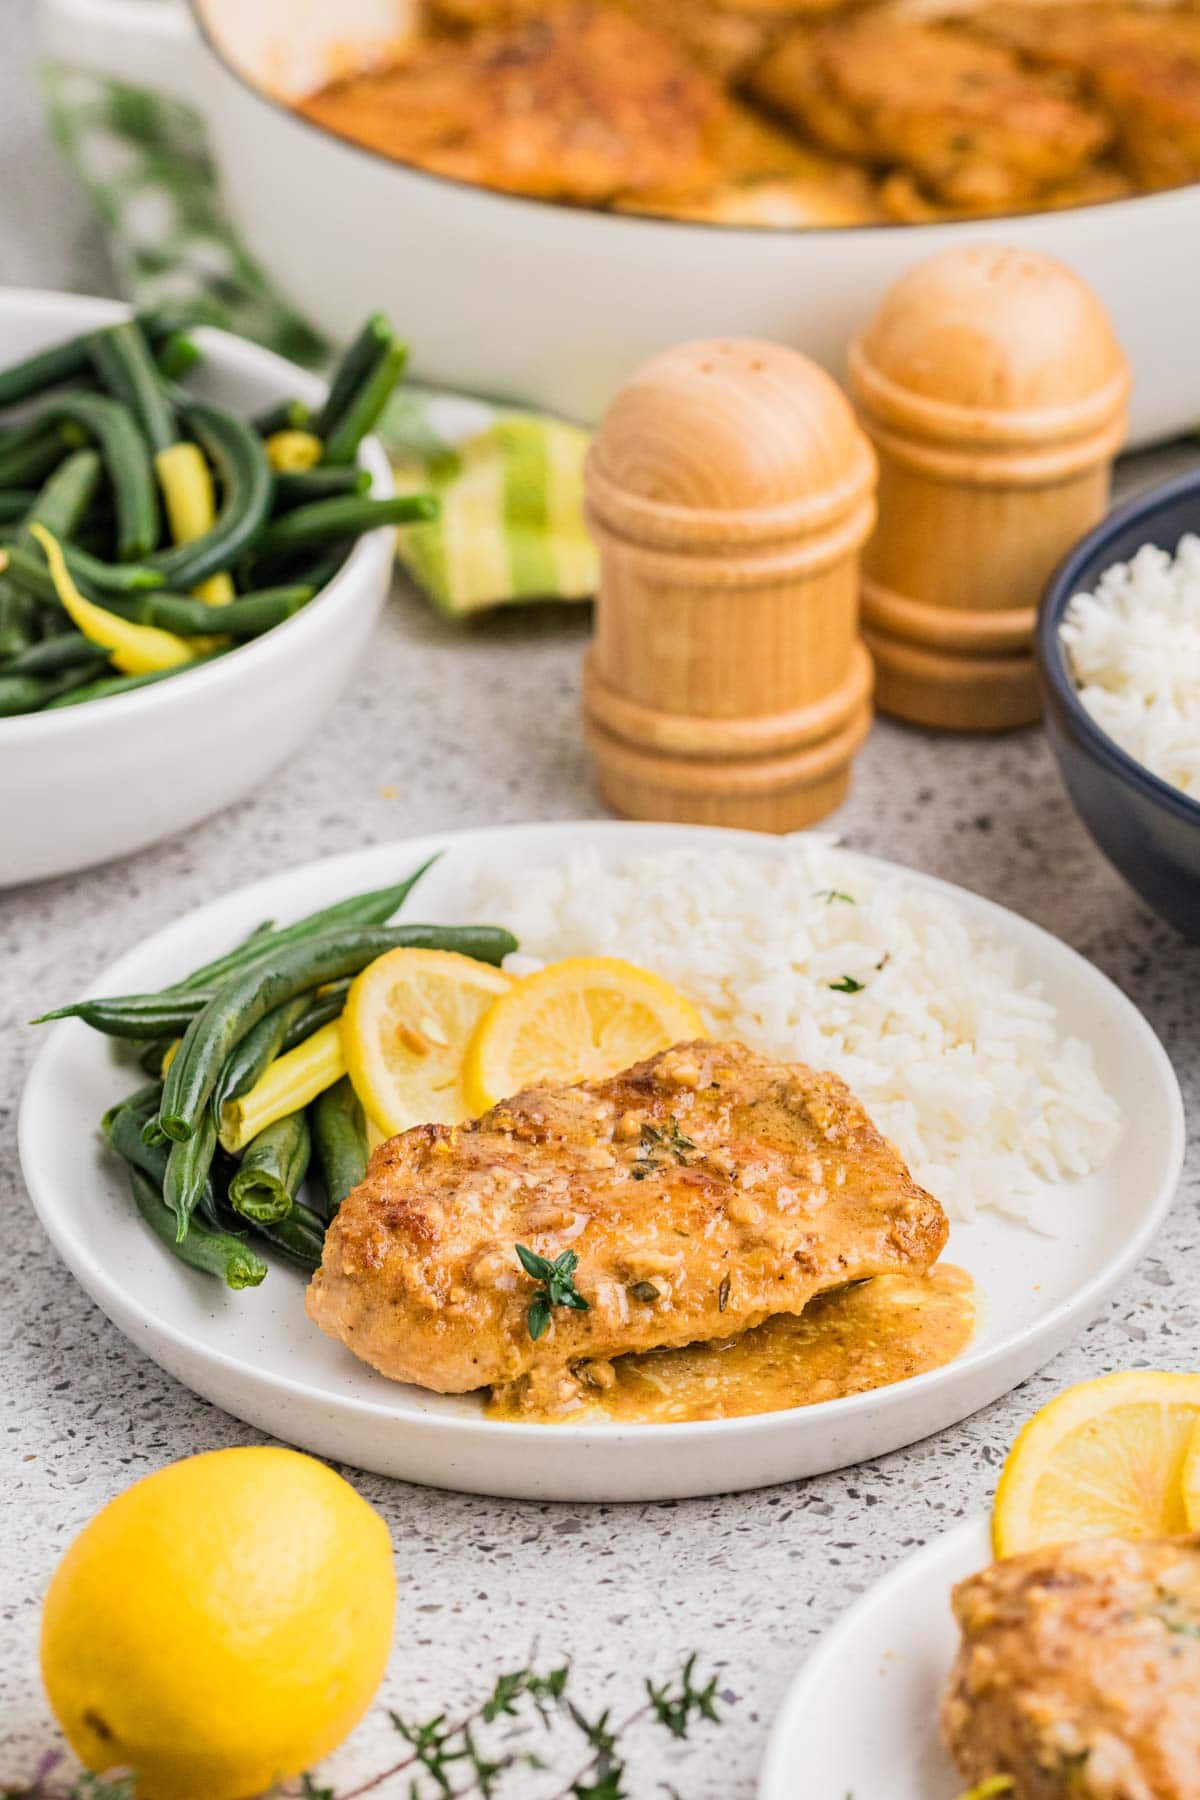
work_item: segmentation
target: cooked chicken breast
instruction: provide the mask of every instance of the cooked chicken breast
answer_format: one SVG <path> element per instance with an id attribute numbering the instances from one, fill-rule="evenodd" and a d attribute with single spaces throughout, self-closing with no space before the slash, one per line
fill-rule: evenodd
<path id="1" fill-rule="evenodd" d="M 715 172 L 710 184 L 678 195 L 653 189 L 635 196 L 621 196 L 615 204 L 622 210 L 724 224 L 780 228 L 825 227 L 877 222 L 887 216 L 879 201 L 874 182 L 866 171 L 810 149 L 743 107 L 733 106 L 714 144 Z"/>
<path id="2" fill-rule="evenodd" d="M 1010 1800 L 1200 1800 L 1200 1536 L 1144 1543 L 1107 1539 L 1035 1551 L 995 1564 L 957 1586 L 952 1601 L 963 1639 L 942 1707 L 942 1733 L 960 1775 L 971 1783 L 1008 1775 L 1014 1782 Z"/>
<path id="3" fill-rule="evenodd" d="M 1141 10 L 1109 4 L 1009 4 L 985 9 L 974 28 L 991 32 L 1037 60 L 1079 76 L 1115 119 L 1119 148 L 1134 177 L 1146 187 L 1166 187 L 1200 179 L 1200 13 L 1186 6 Z"/>
<path id="4" fill-rule="evenodd" d="M 925 1272 L 947 1239 L 947 1221 L 838 1077 L 762 1058 L 740 1045 L 700 1042 L 675 1047 L 609 1080 L 530 1089 L 462 1128 L 423 1125 L 377 1148 L 363 1182 L 344 1202 L 326 1237 L 323 1261 L 307 1293 L 308 1313 L 320 1327 L 388 1376 L 448 1393 L 526 1381 L 531 1404 L 569 1403 L 589 1365 L 634 1350 L 732 1336 L 778 1313 L 799 1313 L 815 1293 L 892 1270 Z M 531 1335 L 529 1314 L 539 1287 L 517 1260 L 518 1243 L 549 1260 L 575 1253 L 574 1286 L 587 1310 L 554 1304 L 541 1336 Z"/>
<path id="5" fill-rule="evenodd" d="M 923 23 L 885 12 L 866 12 L 822 27 L 793 31 L 753 70 L 749 85 L 754 95 L 806 130 L 827 150 L 867 163 L 906 165 L 931 195 L 966 207 L 1015 206 L 1076 177 L 1104 149 L 1112 130 L 1099 109 L 1066 91 L 1057 77 L 1028 68 L 1004 45 L 984 41 L 953 25 Z"/>
<path id="6" fill-rule="evenodd" d="M 534 18 L 456 38 L 422 41 L 395 67 L 333 84 L 301 103 L 301 110 L 316 122 L 387 154 L 461 180 L 519 193 L 586 203 L 604 202 L 619 192 L 696 187 L 711 177 L 711 141 L 727 105 L 722 91 L 674 42 L 611 7 L 575 0 Z"/>

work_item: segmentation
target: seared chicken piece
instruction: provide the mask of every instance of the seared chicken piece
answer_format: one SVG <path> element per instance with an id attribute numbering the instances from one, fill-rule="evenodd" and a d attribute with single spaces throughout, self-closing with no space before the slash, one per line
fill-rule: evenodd
<path id="1" fill-rule="evenodd" d="M 1119 148 L 1133 175 L 1145 187 L 1166 187 L 1196 180 L 1200 173 L 1200 14 L 1188 7 L 1140 9 L 1096 4 L 1004 5 L 986 9 L 975 22 L 978 28 L 995 34 L 1042 63 L 1053 65 L 1082 79 L 1115 120 Z"/>
<path id="2" fill-rule="evenodd" d="M 1200 1800 L 1200 1536 L 1143 1543 L 1108 1538 L 1039 1550 L 999 1562 L 958 1585 L 952 1600 L 963 1638 L 942 1708 L 942 1734 L 962 1778 L 972 1783 L 1006 1775 L 1013 1779 L 1012 1800 Z"/>
<path id="3" fill-rule="evenodd" d="M 923 1272 L 938 1258 L 948 1222 L 838 1077 L 761 1058 L 740 1045 L 702 1042 L 677 1046 L 609 1080 L 528 1089 L 468 1126 L 420 1126 L 380 1146 L 327 1233 L 322 1264 L 307 1293 L 308 1313 L 320 1327 L 391 1378 L 450 1393 L 524 1381 L 531 1404 L 570 1404 L 591 1364 L 631 1351 L 733 1336 L 778 1313 L 798 1313 L 817 1292 L 891 1271 Z M 575 1253 L 574 1285 L 587 1310 L 554 1305 L 543 1334 L 532 1337 L 529 1315 L 538 1287 L 517 1261 L 517 1243 L 550 1260 Z"/>
<path id="4" fill-rule="evenodd" d="M 396 67 L 334 84 L 301 103 L 301 110 L 318 123 L 401 160 L 462 180 L 518 193 L 592 204 L 646 188 L 685 189 L 705 182 L 711 171 L 710 139 L 718 128 L 726 103 L 722 91 L 671 41 L 612 8 L 583 1 L 557 6 L 545 16 L 477 33 L 468 38 L 425 41 Z"/>
<path id="5" fill-rule="evenodd" d="M 636 196 L 621 196 L 615 204 L 622 210 L 724 224 L 781 228 L 823 227 L 877 222 L 887 216 L 880 205 L 874 182 L 864 170 L 816 152 L 744 108 L 734 106 L 715 144 L 716 175 L 711 185 L 678 195 L 653 190 Z"/>
<path id="6" fill-rule="evenodd" d="M 868 12 L 818 28 L 790 33 L 751 73 L 752 93 L 803 128 L 824 148 L 866 163 L 906 165 L 931 195 L 965 207 L 1014 207 L 1075 178 L 1104 149 L 1112 130 L 1097 108 L 1065 91 L 1060 78 L 1028 68 L 1005 46 L 976 38 L 953 25 L 927 24 L 884 12 Z"/>
<path id="7" fill-rule="evenodd" d="M 1012 202 L 971 207 L 935 200 L 925 192 L 909 170 L 894 170 L 879 183 L 877 191 L 879 204 L 885 216 L 907 223 L 930 223 L 962 218 L 996 216 L 1011 212 Z M 1039 193 L 1036 202 L 1037 211 L 1062 210 L 1128 198 L 1134 191 L 1132 183 L 1119 169 L 1106 165 L 1097 165 L 1070 183 Z"/>

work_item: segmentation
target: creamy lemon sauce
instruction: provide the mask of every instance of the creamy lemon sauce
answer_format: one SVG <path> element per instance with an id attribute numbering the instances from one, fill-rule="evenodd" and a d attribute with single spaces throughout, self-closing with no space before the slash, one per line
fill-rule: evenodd
<path id="1" fill-rule="evenodd" d="M 954 1265 L 940 1264 L 923 1277 L 892 1273 L 817 1297 L 800 1316 L 781 1315 L 731 1339 L 626 1355 L 596 1369 L 605 1386 L 586 1385 L 586 1398 L 568 1411 L 540 1412 L 522 1404 L 516 1389 L 498 1390 L 488 1407 L 489 1416 L 547 1423 L 573 1421 L 599 1413 L 617 1423 L 659 1423 L 719 1419 L 791 1409 L 883 1387 L 946 1364 L 962 1353 L 976 1326 L 976 1292 L 970 1275 Z"/>

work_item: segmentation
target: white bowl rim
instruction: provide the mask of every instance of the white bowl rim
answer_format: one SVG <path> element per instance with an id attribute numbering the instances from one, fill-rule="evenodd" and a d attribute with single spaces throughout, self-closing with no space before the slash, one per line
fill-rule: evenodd
<path id="1" fill-rule="evenodd" d="M 93 729 L 100 722 L 116 722 L 153 714 L 173 705 L 183 682 L 191 695 L 206 686 L 216 694 L 232 667 L 251 674 L 255 664 L 266 666 L 274 656 L 273 648 L 285 637 L 298 650 L 300 633 L 311 633 L 326 621 L 313 619 L 318 609 L 325 614 L 333 603 L 357 604 L 358 579 L 375 553 L 372 533 L 359 538 L 340 570 L 300 611 L 257 638 L 242 644 L 222 657 L 158 683 L 76 706 L 0 719 L 0 753 L 12 746 L 35 746 L 49 739 L 62 741 Z M 187 333 L 217 357 L 251 364 L 260 374 L 286 375 L 297 396 L 316 405 L 326 390 L 320 378 L 246 338 L 212 325 L 198 325 Z M 49 290 L 0 288 L 0 330 L 6 313 L 36 309 L 40 316 L 55 315 L 83 330 L 102 321 L 102 314 L 114 320 L 131 316 L 135 309 L 127 302 Z M 359 458 L 372 475 L 372 492 L 381 498 L 392 491 L 391 468 L 379 439 L 371 436 L 363 441 Z"/>
<path id="2" fill-rule="evenodd" d="M 441 187 L 473 193 L 488 201 L 525 209 L 534 208 L 606 222 L 609 228 L 638 227 L 772 239 L 839 237 L 853 233 L 896 232 L 994 223 L 997 227 L 1059 211 L 1069 214 L 1127 208 L 1148 201 L 1160 201 L 1200 186 L 1200 180 L 1183 183 L 1176 187 L 1086 201 L 1061 209 L 1029 207 L 979 218 L 970 216 L 928 220 L 880 219 L 866 222 L 803 226 L 776 226 L 673 217 L 665 214 L 625 212 L 599 205 L 504 190 L 436 171 L 391 155 L 319 123 L 261 85 L 231 60 L 211 28 L 201 0 L 184 0 L 205 45 L 227 73 L 247 92 L 277 113 L 294 120 L 301 128 L 354 154 Z"/>

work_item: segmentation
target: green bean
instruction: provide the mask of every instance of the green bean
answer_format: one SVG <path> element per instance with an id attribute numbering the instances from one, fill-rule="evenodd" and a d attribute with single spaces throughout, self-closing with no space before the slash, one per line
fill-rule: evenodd
<path id="1" fill-rule="evenodd" d="M 23 360 L 0 372 L 0 408 L 6 408 L 44 392 L 50 388 L 86 376 L 90 366 L 89 350 L 92 332 L 62 342 Z M 165 309 L 154 309 L 133 315 L 152 343 L 159 345 L 186 326 L 183 316 Z"/>
<path id="2" fill-rule="evenodd" d="M 161 1080 L 164 1060 L 167 1053 L 176 1040 L 171 1036 L 150 1039 L 139 1053 L 137 1060 L 144 1072 Z"/>
<path id="3" fill-rule="evenodd" d="M 277 513 L 314 500 L 347 495 L 363 496 L 371 488 L 372 478 L 369 470 L 355 466 L 327 466 L 321 465 L 308 470 L 277 472 L 274 477 L 273 504 Z"/>
<path id="4" fill-rule="evenodd" d="M 221 1278 L 233 1291 L 259 1285 L 267 1274 L 267 1265 L 251 1247 L 229 1234 L 216 1232 L 194 1223 L 182 1242 L 176 1238 L 174 1216 L 155 1184 L 139 1168 L 131 1167 L 129 1172 L 133 1196 L 141 1216 L 165 1245 L 181 1260 L 189 1266 Z"/>
<path id="5" fill-rule="evenodd" d="M 293 584 L 249 593 L 225 604 L 211 604 L 190 596 L 159 590 L 133 596 L 109 597 L 105 604 L 123 618 L 168 630 L 180 636 L 221 635 L 240 641 L 250 640 L 281 624 L 301 610 L 312 599 L 315 589 L 305 584 Z"/>
<path id="6" fill-rule="evenodd" d="M 261 533 L 256 543 L 256 552 L 268 557 L 363 534 L 379 528 L 429 520 L 438 515 L 438 501 L 434 495 L 412 494 L 379 499 L 349 496 L 313 502 L 278 517 Z"/>
<path id="7" fill-rule="evenodd" d="M 259 925 L 234 949 L 193 970 L 178 983 L 156 993 L 91 998 L 48 1012 L 33 1024 L 77 1016 L 107 1034 L 146 1040 L 162 1036 L 174 1040 L 230 977 L 261 968 L 282 949 L 340 928 L 380 926 L 395 914 L 441 853 L 436 853 L 401 882 L 346 898 L 277 930 L 269 921 Z M 131 1029 L 120 1028 L 127 1021 Z"/>
<path id="8" fill-rule="evenodd" d="M 307 997 L 299 996 L 266 1015 L 236 1045 L 221 1070 L 210 1099 L 209 1108 L 212 1121 L 219 1128 L 223 1103 L 245 1093 L 255 1084 L 269 1064 L 280 1052 L 289 1028 L 308 1010 Z"/>
<path id="9" fill-rule="evenodd" d="M 53 675 L 94 663 L 98 653 L 96 644 L 73 629 L 44 638 L 6 661 L 2 672 L 4 676 L 21 675 L 42 676 Z M 101 660 L 105 660 L 104 653 L 100 652 Z"/>
<path id="10" fill-rule="evenodd" d="M 413 946 L 452 950 L 495 965 L 516 948 L 515 938 L 501 927 L 408 925 L 388 928 L 354 928 L 329 931 L 266 952 L 223 986 L 189 1025 L 166 1078 L 161 1116 L 162 1129 L 175 1141 L 185 1141 L 196 1128 L 224 1062 L 236 1044 L 269 1011 L 306 990 L 355 973 L 389 949 Z"/>
<path id="11" fill-rule="evenodd" d="M 26 488 L 10 488 L 0 492 L 0 523 L 13 523 L 23 519 L 37 497 L 37 490 Z"/>
<path id="12" fill-rule="evenodd" d="M 304 1010 L 286 1032 L 280 1048 L 281 1054 L 293 1049 L 316 1031 L 340 1016 L 344 1009 L 346 994 L 350 984 L 348 979 L 329 985 L 328 989 L 314 995 Z"/>
<path id="13" fill-rule="evenodd" d="M 310 1125 L 314 1151 L 325 1189 L 328 1218 L 332 1219 L 349 1192 L 364 1178 L 368 1156 L 365 1120 L 362 1107 L 348 1077 L 344 1077 L 319 1095 L 309 1107 Z"/>
<path id="14" fill-rule="evenodd" d="M 165 584 L 182 589 L 191 588 L 219 570 L 228 568 L 257 535 L 270 510 L 273 477 L 262 443 L 251 425 L 225 410 L 200 401 L 184 399 L 183 417 L 217 469 L 222 489 L 222 503 L 218 518 L 210 530 L 188 543 L 155 552 L 147 561 L 162 574 Z"/>
<path id="15" fill-rule="evenodd" d="M 217 659 L 224 652 L 216 651 L 211 655 L 194 658 L 190 663 L 144 674 L 117 676 L 110 679 L 99 680 L 50 701 L 44 710 L 56 710 L 87 702 L 117 696 L 153 685 Z"/>
<path id="16" fill-rule="evenodd" d="M 280 400 L 261 412 L 252 421 L 253 427 L 260 437 L 267 438 L 281 431 L 304 429 L 308 427 L 312 412 L 306 403 L 298 399 Z"/>
<path id="17" fill-rule="evenodd" d="M 287 1216 L 270 1224 L 253 1224 L 252 1229 L 255 1236 L 260 1238 L 286 1259 L 311 1275 L 321 1264 L 324 1239 L 324 1225 L 318 1215 L 302 1202 L 295 1200 Z"/>
<path id="18" fill-rule="evenodd" d="M 178 380 L 190 372 L 202 359 L 202 352 L 187 332 L 180 330 L 172 333 L 161 342 L 155 358 L 159 372 L 166 380 Z"/>
<path id="19" fill-rule="evenodd" d="M 39 418 L 4 435 L 0 442 L 0 487 L 41 482 L 66 454 L 69 445 L 59 424 Z"/>
<path id="20" fill-rule="evenodd" d="M 27 548 L 32 541 L 29 531 L 30 525 L 39 524 L 63 541 L 71 537 L 97 494 L 103 470 L 100 456 L 92 449 L 81 449 L 68 455 L 47 480 L 30 507 L 17 536 L 17 544 Z"/>
<path id="21" fill-rule="evenodd" d="M 323 461 L 327 463 L 348 463 L 353 461 L 362 440 L 373 428 L 403 374 L 407 359 L 407 346 L 393 340 L 377 357 L 367 376 L 359 385 L 330 429 L 318 433 L 324 440 Z"/>
<path id="22" fill-rule="evenodd" d="M 228 1193 L 230 1204 L 243 1217 L 261 1224 L 270 1224 L 289 1215 L 307 1170 L 311 1153 L 311 1138 L 305 1114 L 301 1111 L 277 1120 L 254 1137 L 243 1152 L 237 1170 L 230 1181 Z"/>
<path id="23" fill-rule="evenodd" d="M 193 1135 L 184 1143 L 173 1143 L 168 1154 L 163 1186 L 163 1199 L 175 1214 L 177 1238 L 180 1242 L 187 1236 L 191 1220 L 205 1183 L 209 1180 L 217 1142 L 217 1126 L 212 1120 L 202 1120 Z"/>
<path id="24" fill-rule="evenodd" d="M 87 595 L 96 594 L 102 604 L 107 605 L 111 597 L 159 590 L 163 584 L 161 575 L 140 565 L 112 565 L 103 562 L 73 543 L 64 543 L 62 547 L 70 572 Z M 35 549 L 19 543 L 11 543 L 6 548 L 6 573 L 26 592 L 49 605 L 57 602 L 57 591 L 40 547 Z"/>
<path id="25" fill-rule="evenodd" d="M 54 397 L 41 416 L 57 423 L 73 423 L 94 439 L 104 460 L 115 500 L 118 558 L 123 562 L 135 562 L 148 554 L 158 541 L 161 524 L 157 488 L 149 452 L 131 409 L 104 394 L 69 393 Z"/>
<path id="26" fill-rule="evenodd" d="M 0 717 L 10 717 L 37 711 L 76 691 L 109 665 L 107 652 L 94 646 L 91 666 L 74 667 L 55 675 L 45 675 L 0 673 Z"/>
<path id="27" fill-rule="evenodd" d="M 392 335 L 387 318 L 377 311 L 368 318 L 337 364 L 324 402 L 313 425 L 314 434 L 324 439 L 335 428 L 353 397 L 391 343 Z"/>
<path id="28" fill-rule="evenodd" d="M 307 915 L 287 926 L 271 929 L 261 942 L 256 941 L 261 931 L 222 956 L 194 970 L 180 983 L 167 990 L 168 994 L 199 985 L 213 987 L 227 977 L 260 960 L 264 953 L 311 937 L 336 927 L 382 925 L 398 912 L 420 879 L 437 860 L 440 853 L 436 853 L 401 882 L 353 896 Z"/>
<path id="29" fill-rule="evenodd" d="M 111 1136 L 118 1114 L 126 1111 L 144 1118 L 156 1112 L 160 1101 L 162 1084 L 161 1079 L 151 1081 L 130 1095 L 124 1096 L 105 1112 L 101 1120 L 101 1129 L 106 1141 L 111 1142 Z"/>
<path id="30" fill-rule="evenodd" d="M 110 395 L 124 406 L 136 421 L 152 452 L 157 454 L 179 440 L 178 425 L 159 370 L 139 326 L 131 319 L 95 332 L 89 346 L 90 358 L 97 374 Z M 155 538 L 142 547 L 147 550 L 154 547 Z"/>
<path id="31" fill-rule="evenodd" d="M 185 992 L 86 999 L 52 1011 L 30 1021 L 35 1024 L 67 1018 L 78 1018 L 102 1034 L 137 1041 L 180 1037 L 213 996 L 213 990 L 199 989 Z"/>
<path id="32" fill-rule="evenodd" d="M 0 658 L 7 659 L 21 654 L 34 643 L 35 627 L 35 609 L 29 596 L 21 589 L 0 575 Z"/>

